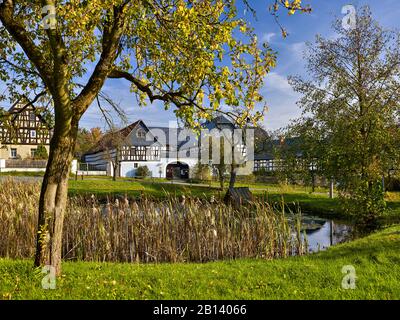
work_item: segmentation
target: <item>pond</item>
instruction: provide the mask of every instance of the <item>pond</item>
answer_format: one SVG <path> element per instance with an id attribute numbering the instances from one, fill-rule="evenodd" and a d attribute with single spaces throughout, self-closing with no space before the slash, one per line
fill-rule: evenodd
<path id="1" fill-rule="evenodd" d="M 342 222 L 333 220 L 329 220 L 311 216 L 302 216 L 302 230 L 306 234 L 310 252 L 316 252 L 327 249 L 328 247 L 351 240 L 353 228 L 349 225 Z"/>

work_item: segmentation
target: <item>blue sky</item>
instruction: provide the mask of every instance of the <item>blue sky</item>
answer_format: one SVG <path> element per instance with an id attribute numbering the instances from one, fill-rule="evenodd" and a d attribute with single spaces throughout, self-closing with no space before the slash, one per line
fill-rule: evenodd
<path id="1" fill-rule="evenodd" d="M 313 40 L 317 34 L 327 37 L 334 37 L 330 27 L 334 17 L 343 17 L 341 11 L 343 6 L 350 4 L 358 6 L 368 4 L 371 8 L 374 17 L 383 27 L 400 29 L 400 0 L 394 0 L 352 0 L 302 0 L 312 5 L 314 11 L 310 14 L 297 14 L 293 16 L 289 16 L 283 12 L 280 15 L 280 21 L 290 35 L 285 39 L 281 36 L 280 29 L 268 11 L 268 5 L 273 0 L 250 0 L 257 12 L 257 21 L 255 21 L 250 13 L 246 13 L 245 18 L 250 21 L 260 39 L 268 42 L 273 50 L 278 52 L 277 66 L 266 78 L 262 92 L 266 99 L 269 109 L 263 125 L 269 130 L 275 130 L 288 124 L 290 120 L 299 116 L 301 110 L 295 105 L 299 97 L 291 88 L 286 80 L 289 75 L 305 75 L 303 55 L 305 43 Z M 104 91 L 120 104 L 127 114 L 129 122 L 141 119 L 153 126 L 167 126 L 169 122 L 176 120 L 172 110 L 165 111 L 161 103 L 156 103 L 143 108 L 139 107 L 134 96 L 129 89 L 129 83 L 123 80 L 108 80 L 104 87 Z M 89 128 L 98 126 L 105 129 L 105 123 L 96 105 L 92 105 L 81 120 L 81 126 Z M 244 8 L 240 8 L 242 13 Z"/>

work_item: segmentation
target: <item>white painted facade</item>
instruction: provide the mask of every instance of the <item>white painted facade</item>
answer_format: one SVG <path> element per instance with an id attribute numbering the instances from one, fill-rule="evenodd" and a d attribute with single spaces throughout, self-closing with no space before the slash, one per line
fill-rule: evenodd
<path id="1" fill-rule="evenodd" d="M 169 164 L 173 164 L 178 162 L 189 165 L 189 176 L 193 176 L 193 172 L 198 160 L 193 158 L 180 159 L 176 158 L 162 158 L 158 161 L 148 161 L 142 162 L 124 161 L 120 163 L 120 177 L 133 177 L 137 176 L 136 172 L 138 167 L 143 166 L 147 166 L 151 173 L 151 177 L 158 178 L 166 178 L 167 167 Z M 112 174 L 112 172 L 109 173 Z"/>
<path id="2" fill-rule="evenodd" d="M 118 131 L 104 136 L 98 147 L 86 154 L 84 160 L 92 169 L 107 171 L 107 175 L 113 176 L 114 172 L 115 162 L 118 162 L 116 175 L 120 177 L 137 177 L 138 168 L 145 166 L 149 169 L 151 177 L 158 178 L 177 178 L 186 179 L 194 177 L 194 172 L 199 160 L 199 155 L 203 156 L 203 152 L 208 153 L 208 150 L 200 152 L 200 145 L 207 142 L 201 142 L 202 138 L 196 133 L 187 129 L 152 127 L 148 127 L 143 121 L 139 120 L 129 126 Z M 225 118 L 221 117 L 205 124 L 204 128 L 210 132 L 215 133 L 228 131 L 228 135 L 232 134 L 235 126 Z M 254 169 L 254 164 L 251 158 L 246 164 L 246 167 L 239 170 L 238 175 L 247 175 L 252 173 Z M 244 154 L 247 149 L 242 144 L 237 147 L 239 153 Z M 121 141 L 118 146 L 112 141 Z M 214 158 L 209 160 L 210 163 L 214 162 Z"/>

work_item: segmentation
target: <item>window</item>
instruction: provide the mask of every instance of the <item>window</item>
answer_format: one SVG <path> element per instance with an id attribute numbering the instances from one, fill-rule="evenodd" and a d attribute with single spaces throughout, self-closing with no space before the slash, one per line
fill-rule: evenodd
<path id="1" fill-rule="evenodd" d="M 138 163 L 134 163 L 134 168 L 138 168 Z"/>
<path id="2" fill-rule="evenodd" d="M 11 158 L 15 158 L 13 159 L 17 158 L 17 149 L 15 148 L 11 148 Z"/>
<path id="3" fill-rule="evenodd" d="M 159 160 L 160 158 L 160 148 L 157 146 L 155 146 L 151 148 L 151 151 L 150 160 Z"/>
<path id="4" fill-rule="evenodd" d="M 35 121 L 36 120 L 36 116 L 34 112 L 30 112 L 29 117 L 29 118 L 31 121 Z"/>
<path id="5" fill-rule="evenodd" d="M 32 148 L 31 151 L 31 158 L 35 158 L 37 149 Z"/>
<path id="6" fill-rule="evenodd" d="M 146 132 L 144 130 L 140 129 L 139 129 L 136 134 L 139 139 L 145 139 L 146 137 Z"/>
<path id="7" fill-rule="evenodd" d="M 36 130 L 31 130 L 30 133 L 30 137 L 32 138 L 36 138 Z"/>
<path id="8" fill-rule="evenodd" d="M 257 171 L 263 170 L 268 171 L 275 171 L 275 164 L 274 160 L 255 160 L 254 165 L 254 170 Z"/>

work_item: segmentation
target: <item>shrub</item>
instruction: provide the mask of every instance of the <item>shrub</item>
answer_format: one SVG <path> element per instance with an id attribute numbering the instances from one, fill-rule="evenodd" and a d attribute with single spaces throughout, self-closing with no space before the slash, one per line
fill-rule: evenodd
<path id="1" fill-rule="evenodd" d="M 200 181 L 207 181 L 211 180 L 211 171 L 209 166 L 204 164 L 199 163 L 195 166 L 194 173 L 194 179 Z"/>
<path id="2" fill-rule="evenodd" d="M 150 176 L 151 174 L 151 173 L 147 166 L 142 166 L 138 167 L 136 172 L 136 176 L 139 177 L 145 178 Z"/>
<path id="3" fill-rule="evenodd" d="M 44 145 L 39 145 L 35 153 L 35 155 L 34 159 L 37 160 L 47 160 L 48 158 L 48 154 L 47 150 Z"/>

